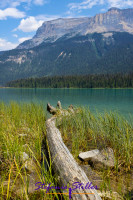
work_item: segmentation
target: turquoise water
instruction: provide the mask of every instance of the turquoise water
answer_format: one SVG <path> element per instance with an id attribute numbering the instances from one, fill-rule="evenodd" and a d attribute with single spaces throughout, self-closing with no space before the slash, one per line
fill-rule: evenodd
<path id="1" fill-rule="evenodd" d="M 108 111 L 116 111 L 124 116 L 128 116 L 129 114 L 133 115 L 133 89 L 19 89 L 1 88 L 0 91 L 0 100 L 5 102 L 7 103 L 11 101 L 24 102 L 37 102 L 41 103 L 42 102 L 45 106 L 48 102 L 54 106 L 56 106 L 58 100 L 60 100 L 62 104 L 63 107 L 67 107 L 71 104 L 75 106 L 89 106 L 91 111 L 96 111 L 96 110 L 101 112 Z"/>

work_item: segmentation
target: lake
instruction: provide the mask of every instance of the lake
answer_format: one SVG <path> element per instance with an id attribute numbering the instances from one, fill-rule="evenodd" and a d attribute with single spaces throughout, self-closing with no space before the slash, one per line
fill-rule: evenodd
<path id="1" fill-rule="evenodd" d="M 67 107 L 71 104 L 75 106 L 89 106 L 90 110 L 94 112 L 99 111 L 99 112 L 110 111 L 116 111 L 121 114 L 125 117 L 129 117 L 130 113 L 133 117 L 133 89 L 23 89 L 5 88 L 1 88 L 0 91 L 0 100 L 4 102 L 9 103 L 10 101 L 25 102 L 36 102 L 40 103 L 42 102 L 45 106 L 48 102 L 54 106 L 56 106 L 58 100 L 60 100 L 62 104 L 62 106 L 66 108 Z"/>

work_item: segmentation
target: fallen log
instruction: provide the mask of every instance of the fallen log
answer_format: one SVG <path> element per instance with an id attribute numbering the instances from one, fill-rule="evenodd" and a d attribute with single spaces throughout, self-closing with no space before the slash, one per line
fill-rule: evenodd
<path id="1" fill-rule="evenodd" d="M 98 194 L 94 186 L 88 189 L 89 188 L 85 187 L 87 183 L 90 183 L 85 173 L 78 164 L 77 164 L 72 155 L 69 151 L 68 149 L 63 142 L 60 131 L 57 128 L 55 124 L 56 118 L 57 117 L 52 117 L 46 121 L 47 133 L 47 137 L 49 148 L 51 155 L 51 157 L 53 164 L 52 164 L 55 171 L 59 176 L 60 178 L 60 184 L 63 185 L 67 186 L 69 183 L 69 198 L 72 198 L 72 200 L 101 200 L 101 198 Z M 76 182 L 79 182 L 79 184 L 82 184 L 83 188 L 79 187 L 74 190 L 74 185 L 72 185 Z"/>

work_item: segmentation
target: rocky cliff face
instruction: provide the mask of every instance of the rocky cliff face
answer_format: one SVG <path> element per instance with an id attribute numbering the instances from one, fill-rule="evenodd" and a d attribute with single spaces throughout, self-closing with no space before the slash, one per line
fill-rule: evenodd
<path id="1" fill-rule="evenodd" d="M 37 46 L 43 42 L 55 42 L 56 40 L 64 35 L 68 34 L 72 36 L 73 36 L 76 34 L 83 32 L 81 28 L 79 28 L 80 25 L 85 24 L 88 22 L 89 18 L 85 17 L 87 18 L 71 18 L 66 19 L 58 18 L 60 19 L 44 22 L 43 24 L 37 31 L 35 37 L 34 35 L 33 39 L 26 41 L 19 45 L 17 48 L 20 49 L 27 48 L 25 49 L 31 48 Z"/>
<path id="2" fill-rule="evenodd" d="M 116 8 L 112 8 L 108 10 L 109 11 L 103 14 L 99 14 L 97 15 L 93 18 L 91 18 L 91 22 L 89 23 L 87 33 L 94 32 L 107 32 L 111 31 L 120 32 L 126 32 L 133 33 L 133 9 L 127 9 L 121 10 Z"/>
<path id="3" fill-rule="evenodd" d="M 44 22 L 42 26 L 38 29 L 36 35 L 30 40 L 28 40 L 24 42 L 17 47 L 17 49 L 28 49 L 37 46 L 43 42 L 54 42 L 61 37 L 67 34 L 68 34 L 68 37 L 72 37 L 78 34 L 81 35 L 85 35 L 89 33 L 93 33 L 95 32 L 100 33 L 113 31 L 118 32 L 128 32 L 132 34 L 133 34 L 133 9 L 126 9 L 122 10 L 117 8 L 110 8 L 107 13 L 98 14 L 95 16 L 91 18 L 86 17 L 82 18 L 72 18 L 62 19 L 62 18 L 55 20 Z"/>

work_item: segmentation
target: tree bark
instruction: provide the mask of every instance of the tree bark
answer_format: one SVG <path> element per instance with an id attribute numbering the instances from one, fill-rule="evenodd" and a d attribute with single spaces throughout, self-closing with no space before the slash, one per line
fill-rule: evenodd
<path id="1" fill-rule="evenodd" d="M 77 188 L 76 190 L 71 191 L 71 196 L 72 200 L 101 200 L 101 197 L 100 197 L 95 189 L 85 189 L 85 185 L 89 182 L 88 178 L 85 173 L 78 164 L 77 164 L 72 155 L 69 151 L 68 149 L 63 142 L 60 131 L 59 131 L 55 125 L 56 118 L 54 117 L 51 118 L 46 121 L 47 131 L 47 138 L 53 164 L 52 164 L 55 171 L 60 177 L 60 184 L 64 184 L 64 186 L 68 186 L 68 182 L 72 188 L 72 184 L 76 182 L 83 183 L 84 188 L 82 189 Z M 77 194 L 72 194 L 75 193 Z M 84 194 L 79 194 L 82 193 Z"/>

